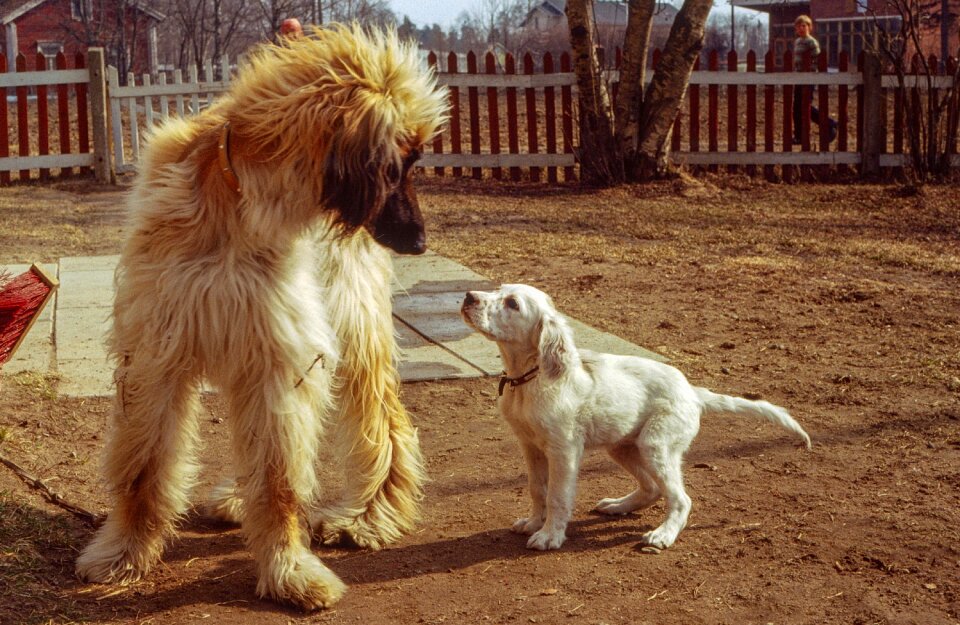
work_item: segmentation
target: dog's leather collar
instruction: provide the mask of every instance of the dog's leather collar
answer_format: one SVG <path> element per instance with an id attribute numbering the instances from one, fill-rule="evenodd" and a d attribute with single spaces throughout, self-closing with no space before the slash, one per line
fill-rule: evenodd
<path id="1" fill-rule="evenodd" d="M 228 185 L 239 194 L 241 192 L 240 183 L 231 163 L 229 151 L 230 147 L 230 122 L 228 121 L 223 125 L 218 146 L 218 161 L 221 172 Z"/>
<path id="2" fill-rule="evenodd" d="M 498 396 L 502 396 L 505 388 L 508 384 L 512 387 L 516 387 L 525 384 L 535 378 L 539 370 L 539 366 L 535 366 L 534 368 L 515 378 L 510 378 L 505 375 L 503 375 L 500 379 L 498 390 Z"/>

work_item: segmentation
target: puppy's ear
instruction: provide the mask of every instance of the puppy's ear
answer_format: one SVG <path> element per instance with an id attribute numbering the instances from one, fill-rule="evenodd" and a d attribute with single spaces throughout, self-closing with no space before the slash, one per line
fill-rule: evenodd
<path id="1" fill-rule="evenodd" d="M 565 320 L 558 315 L 545 315 L 540 322 L 539 352 L 540 368 L 544 375 L 550 378 L 556 378 L 560 376 L 573 366 L 578 358 L 571 331 Z"/>

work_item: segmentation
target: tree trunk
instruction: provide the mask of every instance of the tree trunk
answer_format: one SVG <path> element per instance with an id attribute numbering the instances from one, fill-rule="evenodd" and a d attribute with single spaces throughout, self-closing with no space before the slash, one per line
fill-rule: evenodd
<path id="1" fill-rule="evenodd" d="M 706 21 L 713 4 L 712 0 L 685 0 L 673 23 L 667 42 L 650 86 L 643 95 L 643 99 L 635 153 L 628 155 L 627 172 L 631 180 L 644 180 L 665 173 L 668 167 L 668 142 L 674 121 L 680 109 L 694 64 L 702 48 Z"/>
<path id="2" fill-rule="evenodd" d="M 568 0 L 565 11 L 567 16 L 575 72 L 577 79 L 580 119 L 580 155 L 581 175 L 584 181 L 591 184 L 608 185 L 620 183 L 624 178 L 622 158 L 614 137 L 613 126 L 613 116 L 608 93 L 601 79 L 600 67 L 594 39 L 594 27 L 590 0 Z"/>
<path id="3" fill-rule="evenodd" d="M 615 133 L 620 142 L 621 151 L 625 154 L 635 151 L 638 134 L 640 110 L 649 43 L 656 0 L 629 0 L 628 17 L 623 48 L 623 60 L 620 75 L 620 85 L 615 112 Z"/>

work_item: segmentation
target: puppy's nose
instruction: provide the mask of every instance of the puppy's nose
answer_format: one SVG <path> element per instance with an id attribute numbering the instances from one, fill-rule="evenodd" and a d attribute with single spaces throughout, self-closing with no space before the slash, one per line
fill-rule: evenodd
<path id="1" fill-rule="evenodd" d="M 475 295 L 471 292 L 467 292 L 464 301 L 464 305 L 467 306 L 475 304 L 478 300 Z"/>

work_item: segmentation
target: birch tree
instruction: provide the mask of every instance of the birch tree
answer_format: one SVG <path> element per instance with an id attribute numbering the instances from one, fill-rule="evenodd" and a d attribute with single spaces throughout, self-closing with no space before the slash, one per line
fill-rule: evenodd
<path id="1" fill-rule="evenodd" d="M 629 14 L 624 43 L 624 51 L 618 100 L 615 111 L 601 76 L 592 15 L 592 0 L 567 0 L 566 11 L 579 93 L 580 117 L 581 172 L 585 181 L 594 184 L 611 185 L 629 181 L 643 181 L 667 173 L 670 132 L 685 94 L 694 63 L 702 48 L 706 22 L 713 0 L 686 0 L 675 18 L 662 55 L 648 88 L 643 88 L 651 28 L 657 0 L 628 0 Z"/>

